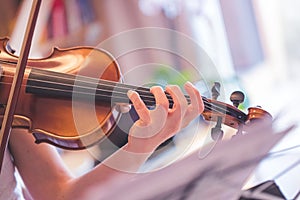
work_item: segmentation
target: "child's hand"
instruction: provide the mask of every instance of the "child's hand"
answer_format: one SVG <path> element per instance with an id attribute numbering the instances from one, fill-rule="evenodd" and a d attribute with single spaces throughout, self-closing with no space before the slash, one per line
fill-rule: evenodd
<path id="1" fill-rule="evenodd" d="M 157 86 L 152 87 L 151 89 L 156 101 L 156 108 L 153 110 L 149 110 L 141 99 L 138 93 L 134 91 L 129 91 L 128 96 L 132 102 L 135 108 L 139 118 L 130 129 L 128 141 L 128 147 L 133 151 L 137 153 L 148 153 L 152 152 L 162 143 L 176 134 L 181 129 L 185 127 L 194 119 L 201 114 L 204 108 L 201 96 L 197 89 L 189 82 L 185 84 L 185 89 L 190 97 L 191 102 L 189 105 L 184 95 L 178 86 L 166 86 L 166 92 L 171 95 L 174 103 L 173 108 L 169 109 L 169 102 L 162 88 Z"/>

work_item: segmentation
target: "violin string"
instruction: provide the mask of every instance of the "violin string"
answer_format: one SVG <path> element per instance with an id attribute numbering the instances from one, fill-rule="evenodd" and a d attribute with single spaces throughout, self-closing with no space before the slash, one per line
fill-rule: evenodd
<path id="1" fill-rule="evenodd" d="M 206 98 L 203 98 L 203 102 L 206 107 L 213 111 L 217 113 L 223 114 L 227 111 L 220 107 L 218 108 L 217 104 L 213 106 L 210 102 L 208 102 Z M 33 86 L 27 85 L 27 87 L 32 88 L 48 90 L 57 91 L 68 93 L 73 92 L 74 94 L 74 90 L 70 91 L 68 90 L 64 90 L 52 88 L 46 87 L 37 86 Z M 111 96 L 98 94 L 94 96 L 96 96 L 100 97 L 100 96 L 108 98 L 112 97 Z M 34 80 L 39 82 L 46 83 L 53 83 L 58 84 L 55 82 L 51 82 L 47 81 Z M 149 97 L 150 96 L 140 95 L 142 99 L 143 98 L 153 98 L 153 96 Z M 146 101 L 146 103 L 149 103 L 154 105 L 155 101 L 155 99 L 151 100 L 153 101 Z M 124 97 L 118 97 L 119 99 L 128 100 L 128 98 Z M 60 83 L 60 85 L 72 86 L 73 88 L 73 85 Z M 91 93 L 83 92 L 79 93 L 82 94 L 91 95 Z M 171 97 L 170 97 L 167 99 L 171 102 L 169 103 L 173 103 L 173 101 Z M 1 82 L 0 83 L 4 84 L 8 84 L 10 83 Z M 33 80 L 35 79 L 27 79 L 29 80 Z M 123 94 L 124 96 L 124 93 L 120 93 L 121 95 Z M 90 88 L 85 88 L 88 89 L 92 89 Z M 213 108 L 216 107 L 217 109 Z M 100 89 L 96 90 L 99 91 L 99 90 Z M 117 91 L 116 94 L 118 93 Z"/>
<path id="2" fill-rule="evenodd" d="M 123 90 L 121 89 L 126 89 L 126 91 L 122 91 L 127 93 L 128 90 L 134 90 L 145 96 L 148 95 L 150 96 L 148 97 L 153 97 L 152 93 L 150 93 L 150 88 L 140 87 L 135 86 L 117 82 L 106 80 L 89 77 L 77 75 L 78 76 L 68 74 L 64 74 L 64 77 L 53 75 L 51 75 L 47 74 L 47 75 L 36 72 L 33 73 L 48 77 L 57 78 L 61 78 L 61 80 L 65 80 L 72 81 L 71 87 L 72 86 L 73 86 L 75 81 L 77 83 L 92 84 L 92 86 L 96 86 L 94 84 L 101 86 L 111 87 L 110 90 L 113 91 L 118 89 Z M 170 100 L 172 100 L 170 94 L 166 93 L 167 98 Z M 190 101 L 189 97 L 187 96 L 184 97 L 189 101 Z"/>
<path id="3" fill-rule="evenodd" d="M 123 86 L 123 87 L 128 89 L 132 89 L 138 92 L 144 91 L 149 93 L 151 95 L 149 88 L 132 86 L 133 85 L 129 85 L 122 83 L 116 82 L 90 77 L 78 75 L 64 74 L 63 73 L 50 71 L 48 70 L 34 69 L 35 72 L 33 73 L 38 74 L 45 76 L 52 77 L 56 79 L 58 78 L 67 80 L 74 81 L 76 80 L 76 77 L 87 79 L 89 82 L 93 83 L 98 82 L 99 85 L 104 84 L 112 86 L 119 85 Z M 46 74 L 36 72 L 36 71 L 40 71 L 49 72 L 53 74 L 57 74 L 57 76 L 55 75 L 44 75 Z M 0 63 L 3 62 L 6 64 L 14 64 L 14 62 L 5 61 L 1 61 L 0 59 Z M 172 99 L 170 95 L 166 93 L 167 96 L 169 100 Z M 185 96 L 188 101 L 190 101 L 189 97 L 187 96 Z M 2 75 L 8 77 L 14 77 L 12 76 Z M 66 78 L 66 77 L 70 77 L 71 78 Z M 95 81 L 96 82 L 91 82 L 91 81 Z M 64 75 L 64 77 L 61 76 Z M 137 91 L 136 89 L 137 87 Z"/>
<path id="4" fill-rule="evenodd" d="M 54 91 L 59 92 L 68 93 L 75 96 L 76 98 L 76 95 L 86 95 L 91 96 L 91 93 L 85 92 L 78 92 L 77 90 L 75 94 L 74 91 L 66 90 L 59 89 L 46 87 L 34 86 L 27 86 L 27 87 L 45 90 L 46 91 Z M 206 105 L 211 103 L 207 102 L 204 101 L 204 105 L 209 106 L 211 111 L 215 111 L 214 112 L 219 114 L 223 114 L 225 113 L 221 112 L 213 107 L 211 107 L 211 105 Z M 95 97 L 102 97 L 107 99 L 111 99 L 111 96 L 107 95 L 99 94 L 95 94 Z M 153 105 L 155 104 L 155 100 L 151 101 L 152 100 L 143 100 L 146 104 L 151 105 L 149 104 Z M 120 97 L 114 96 L 114 98 L 119 100 L 123 100 L 125 101 L 129 99 L 123 96 Z M 3 83 L 6 84 L 10 84 L 8 83 Z"/>
<path id="5" fill-rule="evenodd" d="M 99 79 L 91 77 L 84 76 L 78 75 L 64 74 L 62 73 L 45 70 L 38 70 L 36 68 L 34 74 L 40 75 L 46 77 L 51 77 L 57 79 L 73 81 L 76 81 L 77 79 L 76 77 L 82 78 L 89 81 L 83 81 L 86 83 L 91 83 L 93 84 L 98 83 L 100 86 L 101 84 L 113 86 L 117 85 L 122 86 L 125 88 L 134 89 L 139 88 L 137 89 L 142 90 L 148 93 L 150 88 L 140 87 L 135 86 L 117 82 L 107 80 Z M 46 71 L 51 73 L 52 74 L 58 74 L 56 75 L 52 75 L 40 73 L 36 72 L 37 71 Z M 5 77 L 13 77 L 13 75 L 2 75 Z M 81 81 L 83 82 L 82 79 Z M 188 98 L 187 95 L 186 97 Z M 167 95 L 169 95 L 168 93 Z"/>
<path id="6" fill-rule="evenodd" d="M 45 89 L 47 91 L 52 91 L 68 93 L 75 96 L 76 99 L 76 96 L 81 95 L 83 96 L 88 95 L 89 95 L 90 97 L 91 93 L 85 92 L 76 91 L 74 94 L 74 91 L 58 89 L 54 88 L 43 87 L 37 86 L 30 86 L 28 87 L 40 89 Z M 129 99 L 124 96 L 114 96 L 113 95 L 113 99 L 117 99 L 117 101 L 122 101 L 122 100 L 126 101 Z M 95 94 L 95 97 L 100 97 L 108 99 L 112 99 L 112 97 L 109 95 L 99 94 Z M 142 100 L 148 105 L 155 105 L 155 100 Z M 215 112 L 221 114 L 225 114 L 213 108 L 210 109 Z M 206 104 L 205 101 L 204 104 Z"/>
<path id="7" fill-rule="evenodd" d="M 77 95 L 86 95 L 90 96 L 93 94 L 88 92 L 66 90 L 54 88 L 45 87 L 37 86 L 27 86 L 27 87 L 39 89 L 44 90 L 49 92 L 50 91 L 60 92 L 67 93 L 71 95 L 74 95 L 75 98 L 79 96 Z M 122 102 L 125 101 L 130 100 L 122 93 L 121 92 L 121 96 L 117 96 L 115 95 L 114 94 L 113 99 L 121 100 Z M 103 94 L 99 93 L 101 94 L 94 94 L 95 97 L 100 97 L 108 99 L 112 99 L 112 97 L 111 95 L 107 95 Z M 155 100 L 151 100 L 144 99 L 143 101 L 148 105 L 153 105 L 155 104 Z M 215 112 L 220 114 L 224 114 L 225 113 L 218 111 L 220 110 L 215 109 L 212 107 L 210 107 L 211 110 Z M 211 105 L 207 105 L 208 103 L 209 102 L 204 102 L 204 105 L 209 106 Z"/>
<path id="8" fill-rule="evenodd" d="M 225 114 L 227 110 L 226 110 L 221 107 L 216 106 L 218 105 L 213 105 L 209 102 L 207 100 L 204 96 L 203 98 L 203 102 L 205 106 L 205 108 L 221 114 Z M 155 104 L 155 100 L 153 96 L 141 95 L 140 94 L 141 98 L 151 98 L 154 100 L 150 101 L 146 101 L 146 103 L 149 103 L 153 105 Z M 31 79 L 27 79 L 29 80 L 33 80 L 39 82 L 45 83 L 45 82 L 57 84 L 57 82 L 41 81 L 42 80 Z M 69 92 L 74 92 L 72 88 L 72 91 L 62 90 L 55 89 L 55 91 L 66 92 L 71 93 Z M 172 97 L 168 94 L 167 93 L 168 99 L 171 102 L 169 103 L 173 103 Z M 44 90 L 49 90 L 49 88 L 47 87 L 43 87 L 45 88 L 35 86 L 35 88 L 46 89 Z M 119 99 L 128 100 L 128 98 L 126 97 L 118 97 Z M 99 97 L 100 96 L 108 98 L 111 96 L 99 95 L 100 94 L 96 95 Z M 129 87 L 129 89 L 131 89 L 130 87 L 136 87 L 134 86 L 133 86 L 122 84 L 124 87 L 124 85 Z M 73 84 L 65 84 L 66 86 L 73 87 Z M 147 90 L 147 91 L 150 95 L 148 88 L 142 88 L 143 90 Z M 92 95 L 89 93 L 88 93 L 84 92 L 80 94 Z M 54 78 L 62 78 L 60 77 L 54 76 L 56 77 Z M 72 80 L 73 82 L 73 78 L 68 80 Z M 114 84 L 116 83 L 114 82 L 110 82 Z M 135 91 L 139 92 L 141 91 L 137 90 Z M 87 89 L 91 89 L 91 88 L 85 88 Z M 121 95 L 123 94 L 124 96 L 124 93 L 121 93 Z M 86 78 L 90 78 L 88 77 L 83 77 Z M 62 83 L 59 84 L 62 85 Z M 98 89 L 97 89 L 98 91 L 100 90 Z M 29 87 L 31 86 L 26 86 Z M 52 90 L 54 90 L 53 88 Z"/>
<path id="9" fill-rule="evenodd" d="M 98 81 L 102 83 L 100 85 L 108 87 L 108 90 L 105 90 L 97 88 L 96 91 L 104 91 L 109 92 L 114 91 L 114 94 L 118 94 L 125 95 L 127 94 L 128 89 L 134 90 L 138 92 L 142 98 L 147 99 L 145 98 L 152 99 L 149 102 L 153 104 L 155 103 L 155 97 L 150 92 L 150 88 L 140 87 L 138 87 L 121 83 L 111 81 L 107 80 L 101 80 L 93 78 L 81 76 L 78 76 L 83 79 L 87 79 L 88 81 L 78 79 L 76 82 L 80 82 L 86 84 L 96 84 L 95 82 L 91 82 L 91 80 Z M 211 104 L 204 96 L 202 99 L 204 104 L 206 108 L 222 114 L 224 114 L 228 111 L 222 107 L 215 105 Z M 166 93 L 166 95 L 170 103 L 174 103 L 172 98 L 170 94 Z M 185 96 L 186 100 L 187 99 L 188 103 L 190 103 L 190 99 L 189 96 Z M 63 79 L 74 81 L 73 77 L 72 79 L 63 77 Z M 77 88 L 86 88 L 81 85 L 76 85 Z M 71 87 L 75 86 L 74 85 L 73 82 L 72 84 L 64 84 Z M 93 85 L 93 87 L 85 89 L 95 89 L 95 85 Z M 57 76 L 51 76 L 50 74 L 50 77 L 57 78 Z M 52 84 L 56 84 L 56 82 L 51 82 Z M 124 98 L 128 100 L 127 96 Z M 39 81 L 41 80 L 37 80 L 35 81 Z"/>
<path id="10" fill-rule="evenodd" d="M 60 73 L 51 71 L 50 73 L 54 74 L 55 75 L 44 74 L 36 72 L 37 71 L 44 71 L 42 70 L 37 70 L 35 69 L 34 73 L 37 74 L 44 76 L 56 78 L 60 78 L 65 80 L 74 81 L 74 77 L 76 77 L 76 82 L 81 81 L 79 82 L 86 83 L 91 83 L 93 84 L 98 83 L 99 85 L 106 86 L 112 86 L 112 89 L 109 90 L 118 89 L 125 89 L 127 90 L 122 92 L 127 94 L 128 89 L 131 89 L 137 91 L 137 92 L 141 94 L 139 95 L 146 98 L 153 98 L 153 102 L 155 102 L 154 96 L 150 92 L 150 88 L 140 87 L 135 86 L 117 82 L 90 77 L 78 75 L 77 76 L 68 74 L 62 74 L 65 76 L 63 77 L 62 78 Z M 219 113 L 223 114 L 227 113 L 227 109 L 225 109 L 215 104 L 210 103 L 205 97 L 201 97 L 207 109 L 213 109 L 213 107 L 217 108 L 213 110 L 217 111 L 216 109 L 220 110 Z M 166 93 L 166 95 L 168 99 L 173 104 L 173 100 L 170 94 Z M 185 95 L 186 100 L 187 99 L 188 103 L 190 103 L 190 97 Z M 56 74 L 60 75 L 61 76 L 56 76 Z M 74 84 L 75 83 L 70 84 L 73 86 Z"/>
<path id="11" fill-rule="evenodd" d="M 150 94 L 150 89 L 141 87 L 132 86 L 116 82 L 108 81 L 107 80 L 107 84 L 100 83 L 99 85 L 105 86 L 110 88 L 109 90 L 105 90 L 93 87 L 86 87 L 72 84 L 68 84 L 59 82 L 50 81 L 28 78 L 29 81 L 32 81 L 42 83 L 48 83 L 53 85 L 60 86 L 74 87 L 74 86 L 78 88 L 79 87 L 87 89 L 96 89 L 96 91 L 101 91 L 101 90 L 109 92 L 122 93 L 127 94 L 127 91 L 130 90 L 134 90 L 139 93 L 140 93 L 140 96 L 145 97 L 153 98 L 153 96 L 151 92 Z M 86 84 L 93 84 L 94 87 L 95 82 L 91 82 L 83 81 L 82 80 L 79 82 Z M 168 94 L 166 93 L 168 100 L 172 102 L 172 97 Z M 56 79 L 61 77 L 56 76 L 52 76 L 46 75 L 47 77 L 51 77 Z M 61 79 L 67 80 L 74 81 L 74 79 L 69 79 L 63 78 Z M 189 97 L 187 96 L 185 96 L 188 102 L 190 101 Z M 13 77 L 11 76 L 3 75 L 7 77 Z M 117 90 L 125 90 L 123 91 L 121 92 Z M 98 81 L 103 81 L 98 79 Z M 44 74 L 41 75 L 45 76 Z"/>
<path id="12" fill-rule="evenodd" d="M 127 85 L 123 84 L 123 86 L 127 87 L 127 89 L 132 89 L 140 93 L 142 93 L 143 94 L 139 94 L 143 97 L 148 97 L 146 96 L 150 91 L 145 88 L 138 87 L 140 88 L 138 89 L 134 89 L 134 87 L 132 86 Z M 35 79 L 27 79 L 30 80 L 38 82 L 55 84 L 57 82 L 49 81 L 43 81 Z M 112 86 L 110 85 L 114 84 L 114 89 L 117 89 L 118 89 L 118 84 L 119 86 L 119 83 L 115 83 L 111 82 L 109 86 Z M 73 87 L 74 85 L 75 84 L 70 84 L 60 83 L 60 85 L 68 86 Z M 169 94 L 166 94 L 169 101 L 170 100 L 172 103 L 172 99 Z M 75 80 L 73 79 L 67 79 L 73 81 Z M 58 77 L 51 76 L 51 77 L 56 78 Z M 186 97 L 188 101 L 190 100 L 188 99 L 190 98 Z M 151 98 L 153 97 L 151 96 L 147 96 Z M 121 88 L 122 90 L 122 87 L 119 87 L 120 90 Z M 90 88 L 85 88 L 88 89 L 92 89 Z M 117 94 L 117 90 L 115 91 Z M 147 92 L 146 94 L 145 96 L 145 92 Z M 98 89 L 97 89 L 98 91 L 100 90 Z M 111 91 L 113 91 L 112 88 Z M 84 82 L 87 83 L 89 82 Z M 107 83 L 109 83 L 108 81 Z M 127 94 L 127 91 L 126 92 Z"/>
<path id="13" fill-rule="evenodd" d="M 95 84 L 94 83 L 96 82 L 90 82 L 93 81 L 97 81 L 99 85 L 103 84 L 105 85 L 114 86 L 114 88 L 121 86 L 123 86 L 119 88 L 121 88 L 132 89 L 136 91 L 141 93 L 142 91 L 145 92 L 149 93 L 151 95 L 149 88 L 138 87 L 130 85 L 128 85 L 121 83 L 111 81 L 107 80 L 103 80 L 90 77 L 78 76 L 79 77 L 86 79 L 88 79 L 89 82 Z M 52 77 L 56 79 L 59 78 L 66 80 L 68 80 L 72 81 L 77 80 L 73 78 L 77 76 L 75 76 L 64 74 L 64 76 L 71 76 L 71 78 L 68 78 L 59 76 L 51 75 L 47 75 L 35 72 L 35 74 L 39 74 L 43 76 Z M 171 96 L 168 94 L 166 94 L 169 99 L 171 99 Z M 188 101 L 190 100 L 188 96 L 185 96 Z M 57 72 L 51 72 L 54 73 L 59 73 Z M 8 77 L 10 76 L 5 75 Z M 89 83 L 88 82 L 84 82 L 87 83 Z M 73 86 L 73 85 L 74 84 L 70 85 Z"/>
<path id="14" fill-rule="evenodd" d="M 146 95 L 150 94 L 150 98 L 152 98 L 152 94 L 150 92 L 149 88 L 137 87 L 133 86 L 119 83 L 106 80 L 105 79 L 105 83 L 104 80 L 103 80 L 90 77 L 79 76 L 79 77 L 87 79 L 90 81 L 92 80 L 100 82 L 103 82 L 98 85 L 100 85 L 104 83 L 107 85 L 112 86 L 114 86 L 114 89 L 118 89 L 118 86 L 121 90 L 121 88 L 132 89 L 140 93 L 147 92 Z M 168 100 L 172 102 L 172 99 L 170 95 L 166 93 Z M 45 76 L 56 78 L 61 78 L 61 76 L 51 76 L 47 75 Z M 68 78 L 68 80 L 74 81 L 74 80 L 73 76 L 72 78 Z M 189 97 L 187 96 L 185 96 L 188 102 L 190 101 Z M 44 74 L 39 74 L 44 76 L 46 75 Z M 144 96 L 145 96 L 145 93 L 141 95 Z M 73 84 L 69 86 L 73 86 L 75 84 Z M 122 87 L 119 87 L 120 84 L 121 84 Z M 66 79 L 64 76 L 63 79 Z M 37 74 L 39 73 L 34 72 Z M 56 73 L 58 72 L 53 72 Z M 33 79 L 28 79 L 31 80 Z M 71 74 L 70 76 L 72 76 Z M 93 81 L 92 83 L 94 83 Z M 139 89 L 136 89 L 137 88 Z M 126 92 L 127 94 L 127 91 Z"/>
<path id="15" fill-rule="evenodd" d="M 45 74 L 37 73 L 35 70 L 34 74 L 39 74 L 43 76 L 50 77 L 57 79 L 62 79 L 72 81 L 74 81 L 74 77 L 79 77 L 87 80 L 89 81 L 79 80 L 82 82 L 95 84 L 95 82 L 90 82 L 92 81 L 96 81 L 101 82 L 99 85 L 113 86 L 114 89 L 120 89 L 122 90 L 127 89 L 127 90 L 120 93 L 124 95 L 125 91 L 127 93 L 128 89 L 132 89 L 140 93 L 141 98 L 153 98 L 153 100 L 149 102 L 154 104 L 155 100 L 153 96 L 150 92 L 149 88 L 139 87 L 134 86 L 112 81 L 107 80 L 103 80 L 89 77 L 82 76 L 78 76 L 67 74 L 62 74 L 65 76 L 69 76 L 73 78 L 71 78 L 58 76 L 54 75 Z M 205 97 L 202 98 L 204 105 L 205 103 L 205 108 L 219 113 L 224 114 L 228 111 L 225 109 L 224 108 L 217 105 L 214 105 L 208 101 Z M 166 95 L 171 104 L 172 102 L 173 104 L 173 100 L 170 95 L 166 93 Z M 44 83 L 47 81 L 42 80 L 32 79 L 28 78 L 28 80 L 36 81 Z M 66 84 L 64 85 L 72 87 L 75 85 L 73 84 Z M 59 72 L 52 72 L 50 73 L 57 74 L 61 75 L 60 74 Z M 190 101 L 189 97 L 185 96 L 188 102 Z M 57 84 L 57 82 L 50 82 L 53 84 Z M 102 90 L 97 88 L 97 92 Z M 3 76 L 11 77 L 13 76 L 10 76 L 5 75 Z M 87 88 L 90 89 L 95 89 L 93 88 Z M 50 83 L 49 80 L 48 83 Z M 62 84 L 61 82 L 60 85 Z"/>

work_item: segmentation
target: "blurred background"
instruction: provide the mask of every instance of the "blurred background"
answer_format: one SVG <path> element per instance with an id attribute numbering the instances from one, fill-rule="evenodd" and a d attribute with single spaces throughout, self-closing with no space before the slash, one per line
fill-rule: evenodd
<path id="1" fill-rule="evenodd" d="M 129 1 L 111 0 L 44 0 L 41 9 L 31 49 L 31 57 L 46 57 L 54 46 L 62 48 L 77 46 L 97 46 L 104 47 L 117 59 L 126 82 L 138 84 L 146 84 L 157 82 L 163 85 L 169 83 L 182 85 L 184 81 L 189 80 L 195 83 L 204 96 L 211 97 L 210 88 L 216 80 L 221 83 L 221 92 L 219 100 L 231 104 L 229 100 L 231 93 L 236 90 L 244 91 L 246 98 L 240 108 L 247 113 L 247 107 L 258 105 L 272 114 L 276 119 L 274 125 L 277 131 L 283 130 L 293 124 L 299 125 L 300 115 L 298 107 L 300 80 L 300 13 L 298 9 L 300 5 L 300 0 L 205 0 L 133 0 Z M 293 197 L 299 190 L 300 180 L 299 149 L 295 148 L 288 151 L 278 158 L 264 160 L 251 178 L 251 183 L 255 184 L 274 178 L 288 199 Z M 22 40 L 32 0 L 0 0 L 0 37 L 10 36 L 10 45 L 18 54 Z M 296 127 L 273 151 L 294 147 L 300 144 L 300 130 Z M 158 39 L 163 42 L 169 52 L 148 48 L 138 51 L 129 45 L 137 42 L 138 40 L 152 42 Z M 133 30 L 148 30 L 149 26 L 161 30 L 173 30 L 177 34 L 167 33 L 160 35 L 147 35 L 147 31 L 137 37 L 133 37 L 119 40 L 123 34 Z M 66 162 L 79 163 L 82 168 L 89 168 L 88 164 L 82 165 L 82 160 L 76 161 L 66 156 Z M 176 40 L 178 35 L 183 39 L 188 39 L 189 46 Z M 173 52 L 184 52 L 184 58 Z M 180 136 L 175 140 L 175 147 L 179 140 L 185 137 Z M 288 173 L 280 174 L 287 169 Z"/>

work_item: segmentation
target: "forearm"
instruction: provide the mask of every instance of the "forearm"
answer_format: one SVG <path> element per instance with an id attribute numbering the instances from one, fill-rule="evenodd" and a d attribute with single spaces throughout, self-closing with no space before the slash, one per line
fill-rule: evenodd
<path id="1" fill-rule="evenodd" d="M 70 176 L 67 170 L 62 163 L 56 151 L 48 145 L 43 144 L 37 145 L 35 144 L 32 136 L 26 130 L 20 129 L 15 129 L 11 135 L 10 140 L 10 149 L 13 155 L 15 163 L 31 195 L 36 199 L 94 199 L 113 187 L 119 179 L 123 180 L 127 180 L 134 175 L 151 154 L 151 153 L 140 154 L 134 153 L 129 153 L 137 150 L 126 145 L 108 158 L 102 163 L 89 172 L 82 176 L 74 179 Z"/>
<path id="2" fill-rule="evenodd" d="M 151 154 L 152 153 L 144 153 L 136 152 L 135 148 L 131 147 L 127 144 L 120 149 L 109 157 L 103 162 L 86 174 L 70 182 L 70 188 L 66 191 L 68 194 L 66 199 L 79 199 L 100 198 L 107 191 L 111 191 L 115 185 L 122 183 L 128 180 L 136 175 L 140 167 L 144 164 Z"/>

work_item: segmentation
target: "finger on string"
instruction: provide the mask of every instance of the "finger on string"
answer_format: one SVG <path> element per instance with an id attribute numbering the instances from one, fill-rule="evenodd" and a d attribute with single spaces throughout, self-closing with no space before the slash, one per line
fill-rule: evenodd
<path id="1" fill-rule="evenodd" d="M 166 95 L 164 91 L 161 87 L 157 86 L 153 86 L 152 88 L 151 86 L 150 92 L 154 95 L 155 99 L 156 105 L 160 105 L 167 110 L 169 107 L 169 100 L 168 100 Z"/>
<path id="2" fill-rule="evenodd" d="M 188 94 L 190 98 L 190 104 L 189 104 L 186 112 L 185 113 L 184 119 L 182 123 L 182 128 L 183 128 L 189 125 L 190 122 L 194 119 L 203 111 L 204 107 L 199 91 L 189 82 L 187 82 L 184 86 L 184 87 Z"/>
<path id="3" fill-rule="evenodd" d="M 138 93 L 132 90 L 129 90 L 127 93 L 128 96 L 131 101 L 132 102 L 135 109 L 140 119 L 143 123 L 147 124 L 151 122 L 150 113 L 144 102 L 143 102 Z"/>
<path id="4" fill-rule="evenodd" d="M 170 85 L 166 87 L 166 92 L 170 94 L 173 100 L 174 104 L 172 109 L 174 110 L 178 110 L 182 113 L 180 114 L 184 114 L 187 108 L 188 104 L 186 97 L 184 95 L 179 87 L 180 86 L 174 85 Z M 177 108 L 179 105 L 180 109 Z"/>
<path id="5" fill-rule="evenodd" d="M 184 87 L 188 94 L 190 98 L 191 102 L 191 103 L 188 108 L 190 112 L 195 112 L 197 114 L 202 113 L 204 109 L 204 105 L 199 91 L 194 86 L 191 82 L 187 82 L 184 86 Z"/>
<path id="6" fill-rule="evenodd" d="M 187 107 L 187 101 L 183 94 L 178 86 L 167 86 L 166 89 L 166 91 L 170 94 L 172 98 L 174 103 L 173 107 L 169 112 L 170 119 L 175 123 L 171 124 L 172 127 L 168 127 L 171 128 L 172 132 L 177 132 L 181 128 L 183 120 Z"/>

